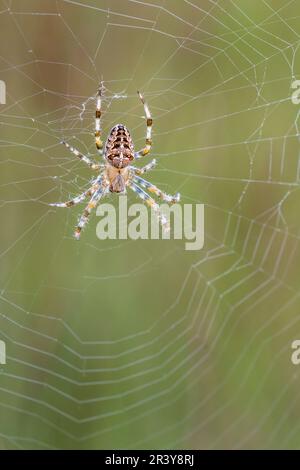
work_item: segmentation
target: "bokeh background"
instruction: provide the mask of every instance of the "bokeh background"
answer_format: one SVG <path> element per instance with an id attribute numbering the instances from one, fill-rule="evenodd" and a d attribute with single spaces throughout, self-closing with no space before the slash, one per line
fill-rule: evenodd
<path id="1" fill-rule="evenodd" d="M 298 0 L 274 0 L 181 0 L 64 0 L 0 0 L 0 79 L 7 83 L 7 104 L 0 107 L 0 212 L 1 221 L 0 280 L 0 339 L 7 343 L 7 364 L 0 366 L 0 447 L 4 449 L 49 449 L 220 448 L 300 448 L 299 370 L 291 362 L 291 342 L 300 337 L 299 166 L 298 106 L 291 102 L 292 82 L 300 77 L 300 33 Z M 102 128 L 105 137 L 114 123 L 123 122 L 130 128 L 137 148 L 143 145 L 146 125 L 136 90 L 143 90 L 153 115 L 153 153 L 159 163 L 148 179 L 171 193 L 181 191 L 183 203 L 205 203 L 205 247 L 200 251 L 185 251 L 183 241 L 97 240 L 96 233 L 97 216 L 92 218 L 79 243 L 71 235 L 83 205 L 68 210 L 49 207 L 47 203 L 66 200 L 87 188 L 92 173 L 60 144 L 62 137 L 90 156 L 95 155 L 93 132 L 96 89 L 101 79 L 105 87 Z M 109 201 L 118 204 L 117 196 L 110 196 Z"/>

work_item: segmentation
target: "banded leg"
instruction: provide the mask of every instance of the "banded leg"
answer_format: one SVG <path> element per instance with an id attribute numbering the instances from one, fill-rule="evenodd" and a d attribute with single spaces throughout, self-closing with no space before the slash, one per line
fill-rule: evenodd
<path id="1" fill-rule="evenodd" d="M 104 168 L 104 165 L 102 164 L 97 164 L 90 159 L 88 157 L 81 153 L 75 148 L 71 146 L 71 145 L 64 141 L 60 142 L 65 145 L 75 156 L 85 163 L 91 168 L 95 170 L 99 170 Z"/>
<path id="2" fill-rule="evenodd" d="M 169 203 L 173 204 L 179 202 L 180 198 L 180 194 L 178 193 L 177 193 L 173 196 L 166 193 L 162 191 L 154 185 L 139 176 L 135 176 L 134 175 L 133 180 L 141 186 L 145 188 L 150 192 L 155 194 L 163 200 Z"/>
<path id="3" fill-rule="evenodd" d="M 82 230 L 88 222 L 89 220 L 90 215 L 92 211 L 97 205 L 99 201 L 102 197 L 107 191 L 107 187 L 105 187 L 101 185 L 94 193 L 80 218 L 77 226 L 75 230 L 74 235 L 77 240 L 79 240 L 81 233 Z"/>
<path id="4" fill-rule="evenodd" d="M 96 103 L 95 124 L 95 142 L 98 153 L 102 156 L 103 154 L 103 143 L 101 139 L 101 127 L 100 129 L 101 121 L 101 100 L 103 85 L 102 81 L 101 83 L 96 96 Z"/>
<path id="5" fill-rule="evenodd" d="M 87 197 L 91 197 L 94 193 L 99 187 L 99 186 L 100 185 L 95 182 L 88 190 L 68 201 L 60 203 L 50 203 L 49 205 L 51 206 L 65 208 L 69 208 L 84 201 Z"/>
<path id="6" fill-rule="evenodd" d="M 141 157 L 146 155 L 150 152 L 152 143 L 151 137 L 152 135 L 152 124 L 153 122 L 149 108 L 147 104 L 144 99 L 143 95 L 139 92 L 138 93 L 138 94 L 143 104 L 146 118 L 147 129 L 146 136 L 146 144 L 144 148 L 137 152 L 135 152 L 135 158 L 141 158 Z"/>
<path id="7" fill-rule="evenodd" d="M 128 184 L 128 185 L 148 206 L 152 208 L 158 218 L 160 223 L 161 223 L 163 229 L 167 232 L 171 229 L 170 228 L 167 218 L 161 213 L 159 206 L 152 197 L 148 195 L 145 191 L 132 181 L 131 180 Z"/>
<path id="8" fill-rule="evenodd" d="M 147 172 L 153 169 L 156 165 L 156 159 L 153 159 L 150 163 L 141 168 L 133 167 L 134 166 L 130 167 L 133 169 L 135 175 L 142 175 Z"/>

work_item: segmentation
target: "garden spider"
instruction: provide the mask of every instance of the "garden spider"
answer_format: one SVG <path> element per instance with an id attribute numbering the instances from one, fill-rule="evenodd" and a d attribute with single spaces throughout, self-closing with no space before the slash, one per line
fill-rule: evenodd
<path id="1" fill-rule="evenodd" d="M 80 218 L 74 234 L 76 239 L 80 238 L 81 232 L 87 223 L 89 219 L 92 209 L 97 206 L 101 198 L 109 192 L 122 193 L 126 193 L 126 186 L 131 189 L 149 206 L 153 209 L 164 229 L 168 230 L 168 223 L 166 217 L 161 213 L 159 205 L 142 187 L 146 189 L 168 203 L 177 203 L 180 199 L 180 193 L 172 196 L 165 193 L 155 186 L 141 177 L 146 172 L 152 169 L 156 164 L 156 159 L 153 160 L 142 168 L 138 168 L 130 164 L 133 160 L 137 160 L 146 155 L 150 152 L 152 141 L 151 142 L 152 119 L 149 108 L 140 92 L 138 92 L 140 98 L 143 104 L 147 122 L 146 145 L 139 151 L 135 153 L 133 142 L 130 134 L 125 125 L 118 124 L 112 128 L 106 143 L 103 156 L 103 144 L 101 140 L 100 120 L 101 118 L 101 99 L 103 86 L 101 85 L 98 90 L 96 97 L 95 134 L 95 143 L 98 154 L 104 158 L 104 163 L 100 164 L 96 163 L 63 140 L 62 143 L 77 157 L 85 163 L 93 170 L 99 171 L 98 176 L 92 180 L 90 188 L 81 194 L 66 202 L 49 204 L 52 206 L 68 208 L 83 201 L 85 198 L 90 197 L 90 201 L 83 212 Z"/>

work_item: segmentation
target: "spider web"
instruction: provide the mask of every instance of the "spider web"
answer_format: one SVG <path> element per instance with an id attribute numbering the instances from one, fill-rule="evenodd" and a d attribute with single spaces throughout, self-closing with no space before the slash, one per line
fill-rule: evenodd
<path id="1" fill-rule="evenodd" d="M 1 319 L 0 338 L 6 342 L 7 364 L 0 369 L 0 440 L 2 448 L 260 448 L 299 447 L 298 371 L 290 362 L 291 343 L 299 334 L 299 166 L 298 107 L 291 103 L 292 82 L 299 77 L 299 11 L 297 0 L 232 1 L 108 0 L 73 1 L 1 0 L 0 19 L 0 77 L 7 85 L 7 104 L 0 106 L 1 184 Z M 153 151 L 159 165 L 146 178 L 172 194 L 180 190 L 183 203 L 205 203 L 205 248 L 197 252 L 186 252 L 181 241 L 97 240 L 95 232 L 97 217 L 92 218 L 79 243 L 72 238 L 74 226 L 84 206 L 53 210 L 47 203 L 67 200 L 87 189 L 92 173 L 59 143 L 63 138 L 89 156 L 96 155 L 93 136 L 96 88 L 102 79 L 105 87 L 102 126 L 104 139 L 112 126 L 121 121 L 131 130 L 136 147 L 143 147 L 146 121 L 135 90 L 143 90 L 154 118 Z M 117 198 L 111 195 L 109 201 L 117 204 Z"/>

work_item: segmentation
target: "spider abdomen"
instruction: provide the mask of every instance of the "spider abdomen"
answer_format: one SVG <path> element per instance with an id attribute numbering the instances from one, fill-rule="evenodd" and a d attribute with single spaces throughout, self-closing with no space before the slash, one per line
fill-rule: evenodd
<path id="1" fill-rule="evenodd" d="M 107 160 L 113 167 L 121 169 L 127 167 L 134 158 L 134 147 L 132 139 L 130 134 L 128 130 L 123 124 L 118 124 L 113 127 L 107 140 L 105 148 L 105 157 Z"/>

